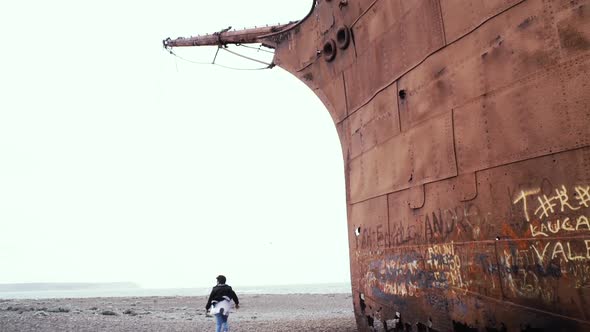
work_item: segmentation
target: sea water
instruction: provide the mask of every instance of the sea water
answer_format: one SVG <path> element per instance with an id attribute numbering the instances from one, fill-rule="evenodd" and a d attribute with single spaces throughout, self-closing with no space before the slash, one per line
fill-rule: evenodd
<path id="1" fill-rule="evenodd" d="M 45 290 L 24 291 L 12 292 L 0 292 L 0 299 L 32 299 L 55 298 L 83 298 L 106 297 L 138 297 L 161 296 L 204 296 L 209 295 L 212 287 L 186 288 L 163 288 L 159 289 L 141 288 L 136 288 L 99 289 Z M 351 293 L 351 283 L 319 283 L 317 284 L 273 285 L 263 286 L 239 286 L 231 285 L 238 294 L 316 294 Z"/>

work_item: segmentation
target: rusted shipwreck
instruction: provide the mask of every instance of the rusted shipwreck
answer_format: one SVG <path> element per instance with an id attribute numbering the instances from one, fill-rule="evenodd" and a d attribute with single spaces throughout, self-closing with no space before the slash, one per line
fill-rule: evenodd
<path id="1" fill-rule="evenodd" d="M 590 331 L 590 1 L 571 0 L 317 0 L 306 18 L 289 24 L 164 41 L 166 47 L 260 43 L 275 49 L 274 63 L 301 79 L 320 97 L 333 118 L 340 137 L 345 165 L 352 288 L 356 320 L 360 331 Z"/>

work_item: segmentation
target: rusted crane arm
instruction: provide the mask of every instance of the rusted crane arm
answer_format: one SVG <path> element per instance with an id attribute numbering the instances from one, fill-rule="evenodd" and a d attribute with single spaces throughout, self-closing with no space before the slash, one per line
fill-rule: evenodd
<path id="1" fill-rule="evenodd" d="M 241 31 L 229 31 L 229 28 L 213 34 L 185 38 L 181 37 L 174 39 L 166 38 L 163 42 L 164 48 L 197 46 L 220 46 L 230 44 L 263 43 L 265 38 L 278 34 L 288 29 L 297 24 L 297 22 L 289 22 L 291 23 L 278 25 L 240 30 Z"/>

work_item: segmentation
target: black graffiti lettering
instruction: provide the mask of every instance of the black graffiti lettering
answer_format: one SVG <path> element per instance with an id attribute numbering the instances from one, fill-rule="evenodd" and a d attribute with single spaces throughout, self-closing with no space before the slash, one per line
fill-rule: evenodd
<path id="1" fill-rule="evenodd" d="M 381 224 L 374 226 L 365 226 L 361 228 L 360 241 L 360 250 L 375 248 L 382 248 L 386 247 L 388 234 L 386 226 Z"/>
<path id="2" fill-rule="evenodd" d="M 438 217 L 436 213 L 437 212 L 432 212 L 432 220 L 434 227 L 434 231 L 439 234 L 444 234 L 444 230 L 443 227 L 444 227 L 442 218 L 440 210 L 438 212 Z"/>
<path id="3" fill-rule="evenodd" d="M 426 239 L 430 239 L 434 238 L 435 234 L 433 230 L 428 213 L 425 218 L 425 237 Z"/>
<path id="4" fill-rule="evenodd" d="M 371 237 L 371 230 L 365 227 L 362 231 L 361 245 L 361 249 L 366 249 L 371 247 L 371 242 L 372 244 Z"/>
<path id="5" fill-rule="evenodd" d="M 393 227 L 390 238 L 390 245 L 396 245 L 405 244 L 410 242 L 416 239 L 418 235 L 415 225 L 405 225 L 401 222 L 397 222 Z"/>
<path id="6" fill-rule="evenodd" d="M 445 209 L 443 214 L 443 218 L 448 215 L 446 226 L 447 232 L 447 234 L 450 234 L 455 228 L 457 218 L 456 211 L 453 211 L 453 209 Z"/>
<path id="7" fill-rule="evenodd" d="M 494 226 L 493 223 L 488 222 L 492 213 L 483 213 L 477 205 L 470 203 L 465 205 L 459 206 L 452 208 L 442 209 L 427 213 L 423 217 L 424 232 L 423 232 L 425 240 L 436 238 L 439 239 L 447 239 L 450 235 L 455 234 L 463 236 L 470 235 L 475 238 L 479 237 L 481 233 L 486 234 L 491 231 Z"/>

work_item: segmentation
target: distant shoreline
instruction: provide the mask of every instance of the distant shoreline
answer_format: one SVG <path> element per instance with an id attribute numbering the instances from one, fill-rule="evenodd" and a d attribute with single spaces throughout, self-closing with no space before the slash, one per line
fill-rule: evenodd
<path id="1" fill-rule="evenodd" d="M 112 282 L 108 283 L 12 283 L 0 284 L 0 293 L 5 292 L 36 292 L 41 291 L 74 290 L 88 290 L 111 289 L 132 289 L 141 288 L 136 283 L 130 282 Z"/>
<path id="2" fill-rule="evenodd" d="M 0 299 L 48 299 L 71 298 L 94 298 L 117 297 L 147 297 L 170 296 L 201 296 L 208 295 L 213 285 L 206 287 L 184 288 L 143 288 L 133 283 L 107 283 L 97 284 L 87 283 L 59 283 L 55 284 L 37 283 L 35 284 L 12 284 L 12 288 L 4 287 L 8 284 L 0 285 Z M 242 286 L 234 286 L 235 290 L 240 294 L 351 294 L 351 283 L 319 283 L 313 284 Z M 42 288 L 41 285 L 50 285 L 50 288 Z M 28 285 L 26 287 L 20 285 Z"/>

